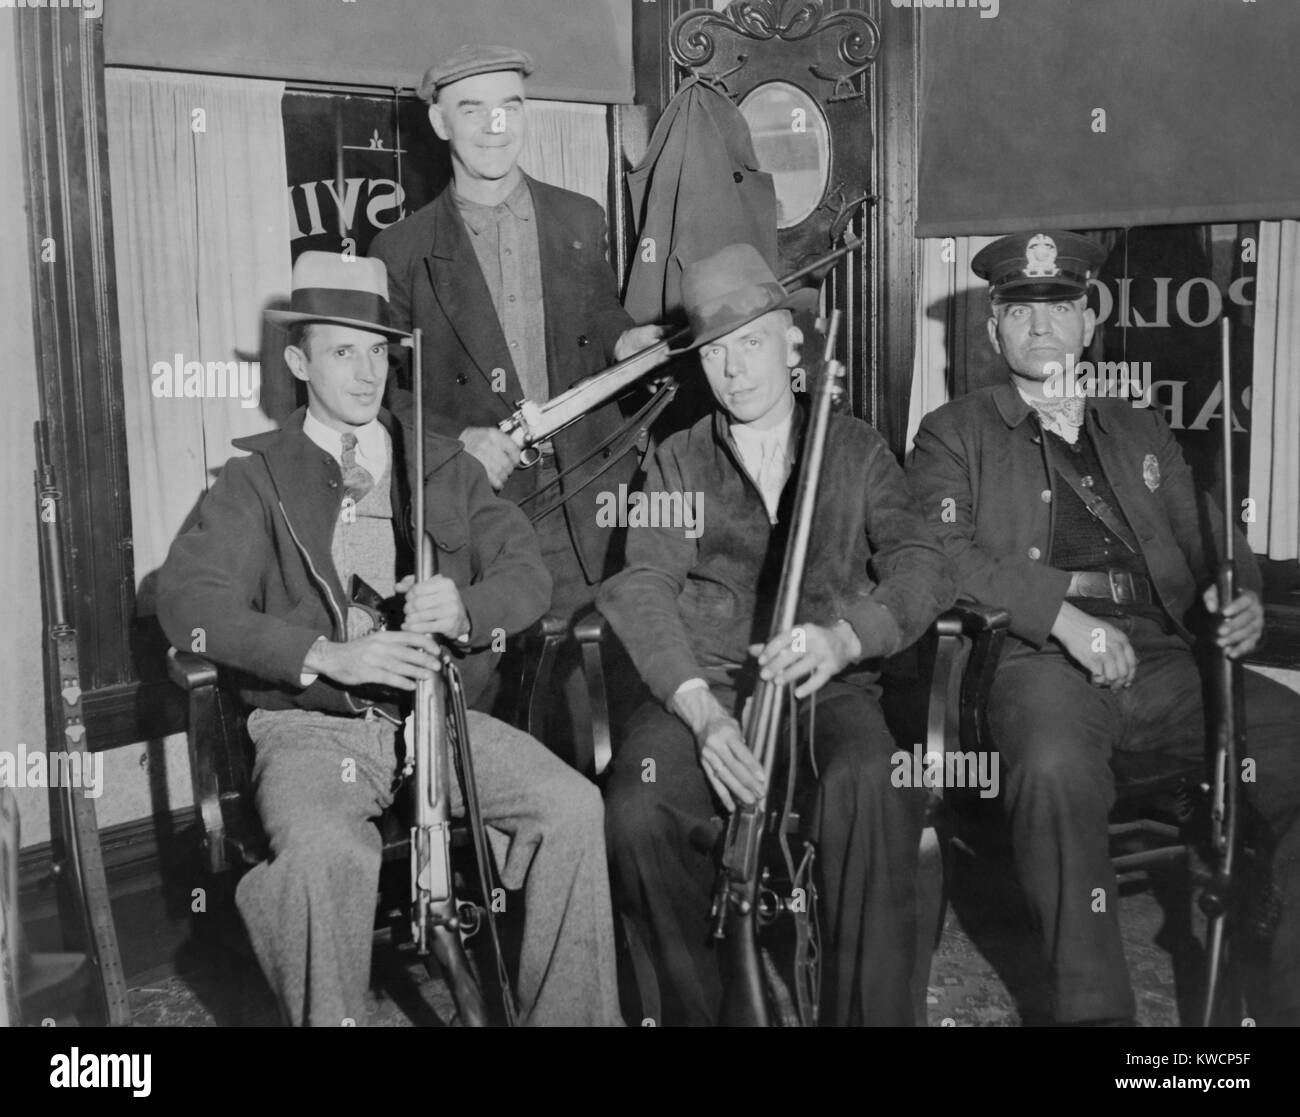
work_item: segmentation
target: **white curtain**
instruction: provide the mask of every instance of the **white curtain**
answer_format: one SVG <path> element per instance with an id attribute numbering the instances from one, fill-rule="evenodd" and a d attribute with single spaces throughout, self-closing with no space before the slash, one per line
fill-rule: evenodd
<path id="1" fill-rule="evenodd" d="M 985 323 L 989 315 L 987 284 L 972 273 L 969 264 L 977 252 L 996 238 L 989 235 L 919 239 L 917 331 L 906 446 L 908 454 L 923 416 L 950 400 L 952 390 L 963 391 L 971 362 L 987 363 L 993 356 L 985 334 Z"/>
<path id="2" fill-rule="evenodd" d="M 1300 221 L 1260 221 L 1257 265 L 1251 410 L 1250 495 L 1255 501 L 1255 520 L 1246 527 L 1251 549 L 1277 561 L 1300 558 Z"/>
<path id="3" fill-rule="evenodd" d="M 605 106 L 555 101 L 530 100 L 527 106 L 528 126 L 519 165 L 534 178 L 584 194 L 606 208 L 609 188 L 609 149 Z"/>
<path id="4" fill-rule="evenodd" d="M 110 167 L 136 574 L 143 613 L 152 609 L 149 575 L 161 565 L 171 542 L 231 451 L 230 440 L 274 426 L 263 410 L 260 390 L 249 392 L 261 344 L 261 313 L 268 303 L 285 299 L 290 289 L 289 214 L 284 200 L 287 177 L 281 107 L 284 83 L 111 68 L 106 71 Z M 156 366 L 243 362 L 249 377 L 219 398 L 160 396 L 152 389 L 173 384 L 154 375 Z M 266 376 L 284 375 L 276 362 L 267 361 Z M 204 374 L 203 392 L 222 388 Z"/>

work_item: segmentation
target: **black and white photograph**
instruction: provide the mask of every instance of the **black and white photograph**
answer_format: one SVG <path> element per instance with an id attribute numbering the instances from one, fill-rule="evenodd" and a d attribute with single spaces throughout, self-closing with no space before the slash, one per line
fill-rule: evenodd
<path id="1" fill-rule="evenodd" d="M 0 0 L 0 163 L 9 209 L 1 302 L 9 345 L 3 425 L 4 732 L 0 735 L 0 1025 L 48 1032 L 31 1084 L 151 1096 L 151 1072 L 198 1027 L 952 1028 L 971 1053 L 1005 1029 L 1033 1029 L 1044 1052 L 1061 1028 L 1099 1095 L 1249 1091 L 1273 1029 L 1300 1026 L 1300 65 L 1300 5 L 1289 0 Z M 885 1059 L 921 1050 L 901 1032 Z"/>

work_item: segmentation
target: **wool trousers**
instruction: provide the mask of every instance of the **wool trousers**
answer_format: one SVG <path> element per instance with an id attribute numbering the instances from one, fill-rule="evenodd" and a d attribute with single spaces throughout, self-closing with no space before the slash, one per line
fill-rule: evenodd
<path id="1" fill-rule="evenodd" d="M 860 687 L 834 680 L 819 691 L 810 748 L 817 779 L 804 829 L 816 846 L 823 963 L 820 1022 L 829 1025 L 913 1025 L 910 989 L 916 941 L 915 875 L 925 802 L 923 789 L 893 787 L 891 757 L 896 748 L 875 697 Z M 716 880 L 723 813 L 700 766 L 694 736 L 680 719 L 651 700 L 634 712 L 614 763 L 606 793 L 606 826 L 616 903 L 653 952 L 665 1025 L 715 1025 L 722 995 L 717 953 L 710 940 L 710 909 Z M 808 700 L 799 704 L 800 740 L 808 740 Z M 714 690 L 727 709 L 735 706 L 735 694 Z"/>
<path id="2" fill-rule="evenodd" d="M 1004 806 L 1009 816 L 1017 871 L 1050 964 L 1052 1012 L 1059 1023 L 1131 1017 L 1136 1011 L 1119 929 L 1117 885 L 1108 850 L 1108 817 L 1116 799 L 1116 775 L 1135 754 L 1161 754 L 1196 771 L 1207 750 L 1202 677 L 1187 643 L 1152 619 L 1134 617 L 1105 619 L 1126 633 L 1139 659 L 1132 687 L 1116 690 L 1093 686 L 1086 672 L 1053 643 L 1037 651 L 1023 644 L 1007 651 L 998 667 L 987 706 L 990 729 L 1003 761 Z M 1243 772 L 1244 799 L 1267 826 L 1274 883 L 1281 893 L 1283 913 L 1274 938 L 1270 972 L 1275 1011 L 1300 1009 L 1300 755 L 1300 695 L 1251 671 L 1245 671 L 1246 754 L 1255 764 Z"/>
<path id="3" fill-rule="evenodd" d="M 269 839 L 271 856 L 241 879 L 235 896 L 259 961 L 288 1019 L 296 1025 L 364 1024 L 382 840 L 374 821 L 391 802 L 396 766 L 397 728 L 383 720 L 352 719 L 303 710 L 253 711 L 247 723 L 255 747 L 254 784 L 258 810 Z M 528 1025 L 620 1025 L 601 799 L 596 788 L 529 736 L 473 710 L 467 719 L 480 803 L 505 886 L 524 891 L 525 916 L 516 992 L 521 1022 Z M 463 801 L 457 781 L 452 780 L 452 813 L 463 814 Z"/>

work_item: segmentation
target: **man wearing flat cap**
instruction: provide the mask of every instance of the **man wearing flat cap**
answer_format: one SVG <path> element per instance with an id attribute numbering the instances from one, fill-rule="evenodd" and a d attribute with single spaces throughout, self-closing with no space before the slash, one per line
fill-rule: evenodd
<path id="1" fill-rule="evenodd" d="M 1098 244 L 1070 232 L 1042 230 L 1002 237 L 976 254 L 972 269 L 990 284 L 989 339 L 1008 364 L 1008 382 L 968 394 L 926 416 L 917 435 L 908 480 L 956 567 L 961 596 L 1011 611 L 1011 631 L 988 697 L 988 723 L 1001 757 L 1016 866 L 1050 964 L 1051 1013 L 1064 1024 L 1126 1023 L 1134 1018 L 1135 1004 L 1124 959 L 1107 831 L 1117 776 L 1158 754 L 1196 766 L 1206 749 L 1202 682 L 1191 647 L 1200 631 L 1235 658 L 1251 652 L 1264 632 L 1259 573 L 1243 538 L 1236 549 L 1238 584 L 1248 587 L 1220 612 L 1213 580 L 1222 544 L 1222 523 L 1194 487 L 1190 470 L 1159 411 L 1138 405 L 1069 374 L 1093 336 L 1096 315 L 1087 305 L 1087 285 L 1105 255 Z M 1242 789 L 1266 827 L 1284 910 L 1272 951 L 1273 1017 L 1294 1022 L 1300 1001 L 1300 767 L 1295 735 L 1300 695 L 1247 671 L 1248 752 L 1258 772 Z"/>
<path id="2" fill-rule="evenodd" d="M 392 802 L 404 749 L 401 732 L 409 691 L 430 674 L 436 637 L 458 654 L 468 701 L 482 689 L 493 668 L 496 634 L 519 632 L 543 613 L 551 586 L 533 533 L 518 508 L 493 494 L 482 471 L 453 439 L 426 434 L 424 492 L 437 573 L 417 584 L 408 513 L 414 485 L 413 412 L 406 392 L 394 392 L 391 411 L 381 407 L 389 366 L 388 347 L 410 336 L 392 324 L 384 266 L 376 260 L 344 260 L 334 253 L 304 252 L 294 264 L 292 308 L 267 315 L 289 331 L 284 361 L 306 386 L 308 402 L 275 431 L 235 441 L 247 455 L 230 459 L 201 505 L 196 524 L 175 541 L 159 576 L 159 616 L 175 646 L 189 648 L 196 632 L 204 634 L 204 654 L 235 673 L 250 711 L 246 728 L 255 748 L 254 791 L 271 854 L 241 879 L 235 896 L 257 956 L 289 1022 L 312 1025 L 364 1024 L 382 842 L 374 821 Z M 506 886 L 525 889 L 525 924 L 517 981 L 521 1021 L 533 1024 L 619 1024 L 600 795 L 533 738 L 483 714 L 469 713 L 469 734 L 484 818 L 493 833 Z M 353 578 L 396 605 L 400 628 L 379 624 Z M 460 787 L 452 780 L 453 812 L 461 810 Z"/>
<path id="3" fill-rule="evenodd" d="M 790 311 L 815 305 L 815 290 L 787 295 L 756 248 L 735 244 L 683 270 L 683 301 L 718 410 L 658 446 L 644 486 L 651 506 L 695 508 L 695 523 L 628 528 L 626 569 L 603 586 L 597 603 L 626 647 L 650 694 L 627 725 L 607 786 L 606 818 L 616 902 L 653 950 L 666 1024 L 715 1024 L 722 997 L 716 952 L 709 947 L 709 911 L 718 869 L 714 853 L 726 813 L 766 792 L 763 771 L 745 744 L 740 719 L 757 674 L 796 686 L 797 720 L 806 735 L 815 701 L 811 756 L 819 775 L 807 832 L 817 847 L 824 966 L 821 1020 L 831 1025 L 913 1023 L 909 989 L 916 936 L 914 876 L 924 809 L 923 791 L 891 785 L 891 755 L 896 750 L 878 703 L 880 660 L 912 644 L 956 597 L 947 561 L 907 490 L 902 473 L 881 435 L 861 420 L 834 414 L 830 421 L 804 582 L 799 601 L 797 630 L 768 639 L 796 489 L 792 481 L 810 415 L 792 386 L 802 338 Z"/>
<path id="4" fill-rule="evenodd" d="M 529 55 L 507 46 L 463 46 L 427 72 L 419 89 L 435 133 L 450 145 L 453 180 L 430 204 L 377 235 L 369 252 L 387 264 L 398 325 L 424 329 L 425 401 L 431 428 L 460 442 L 484 467 L 492 487 L 517 504 L 556 479 L 558 473 L 580 462 L 622 424 L 619 407 L 609 402 L 542 446 L 537 467 L 522 467 L 519 447 L 497 427 L 525 399 L 540 404 L 584 378 L 656 341 L 659 327 L 635 327 L 620 305 L 606 253 L 605 221 L 600 205 L 582 195 L 532 179 L 517 166 L 527 124 L 525 82 L 534 67 Z M 608 571 L 612 529 L 597 524 L 597 492 L 629 482 L 638 464 L 635 445 L 611 463 L 601 456 L 559 484 L 571 499 L 536 522 L 545 561 L 555 580 L 553 611 L 568 616 L 593 599 L 595 585 Z M 599 484 L 577 491 L 592 469 L 608 466 Z"/>

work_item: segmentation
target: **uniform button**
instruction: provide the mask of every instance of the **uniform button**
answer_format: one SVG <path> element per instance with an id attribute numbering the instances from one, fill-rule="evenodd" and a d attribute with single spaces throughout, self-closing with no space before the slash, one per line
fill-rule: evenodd
<path id="1" fill-rule="evenodd" d="M 518 341 L 510 341 L 509 345 L 511 349 L 518 349 Z"/>
<path id="2" fill-rule="evenodd" d="M 1041 558 L 1041 550 L 1035 546 L 1029 548 L 1027 554 L 1030 559 L 1036 561 Z"/>
<path id="3" fill-rule="evenodd" d="M 580 347 L 586 347 L 589 343 L 588 335 L 579 335 L 577 339 L 577 345 Z"/>
<path id="4" fill-rule="evenodd" d="M 512 304 L 516 302 L 516 296 L 512 294 L 508 296 L 507 301 Z"/>
<path id="5" fill-rule="evenodd" d="M 572 247 L 576 250 L 581 250 L 583 245 L 581 241 L 577 240 L 572 242 Z"/>
<path id="6" fill-rule="evenodd" d="M 743 174 L 738 171 L 733 173 L 733 179 L 735 183 L 739 183 L 743 181 Z"/>
<path id="7" fill-rule="evenodd" d="M 512 255 L 512 249 L 508 247 L 503 250 L 503 254 L 507 256 Z"/>
<path id="8" fill-rule="evenodd" d="M 463 386 L 468 382 L 468 377 L 463 374 L 458 374 L 455 379 L 457 384 Z"/>
<path id="9" fill-rule="evenodd" d="M 1043 503 L 1050 503 L 1052 496 L 1051 489 L 1046 489 L 1041 492 L 1040 497 Z"/>
<path id="10" fill-rule="evenodd" d="M 332 489 L 337 489 L 339 482 L 331 478 L 328 482 L 328 486 Z"/>

